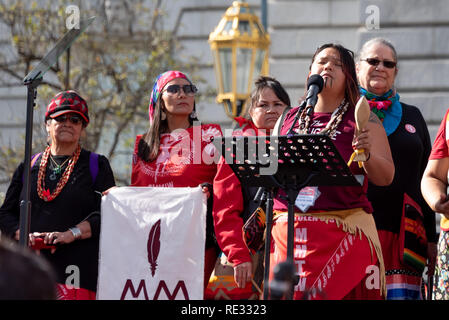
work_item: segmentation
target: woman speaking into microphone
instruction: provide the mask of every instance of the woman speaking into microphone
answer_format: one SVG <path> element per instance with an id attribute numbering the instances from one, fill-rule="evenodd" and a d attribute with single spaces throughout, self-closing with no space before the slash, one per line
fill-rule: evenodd
<path id="1" fill-rule="evenodd" d="M 355 149 L 364 149 L 367 159 L 359 167 L 356 162 L 351 164 L 349 168 L 354 175 L 361 175 L 365 177 L 363 185 L 355 186 L 312 186 L 300 190 L 298 197 L 309 203 L 310 207 L 295 207 L 294 258 L 295 271 L 299 276 L 299 281 L 294 290 L 294 299 L 381 299 L 385 291 L 382 254 L 370 204 L 366 195 L 368 180 L 377 185 L 389 185 L 394 177 L 394 166 L 385 132 L 378 118 L 372 114 L 365 128 L 356 133 L 355 109 L 359 96 L 353 53 L 339 44 L 325 44 L 317 49 L 312 58 L 309 76 L 319 74 L 324 80 L 323 90 L 318 94 L 318 100 L 312 113 L 308 108 L 302 108 L 297 121 L 293 123 L 299 108 L 292 109 L 286 116 L 281 126 L 280 135 L 286 135 L 293 125 L 293 132 L 300 134 L 325 134 L 329 136 L 345 161 L 349 160 Z M 270 266 L 271 277 L 275 266 L 285 260 L 287 255 L 287 203 L 282 189 L 274 199 L 274 218 L 272 234 Z M 367 279 L 375 272 L 376 268 L 380 275 L 372 285 Z"/>

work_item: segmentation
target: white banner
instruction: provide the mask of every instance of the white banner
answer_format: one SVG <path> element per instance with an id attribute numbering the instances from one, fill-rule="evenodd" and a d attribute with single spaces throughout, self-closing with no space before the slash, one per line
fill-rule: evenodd
<path id="1" fill-rule="evenodd" d="M 102 199 L 102 213 L 100 243 L 100 254 L 97 299 L 137 299 L 142 300 L 203 299 L 204 265 L 206 217 L 206 195 L 199 188 L 161 188 L 139 187 L 120 187 L 113 190 Z"/>

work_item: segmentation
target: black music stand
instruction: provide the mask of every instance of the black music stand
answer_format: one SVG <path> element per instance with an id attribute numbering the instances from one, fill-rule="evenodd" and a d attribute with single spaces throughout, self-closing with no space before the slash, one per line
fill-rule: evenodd
<path id="1" fill-rule="evenodd" d="M 304 135 L 269 137 L 239 137 L 215 138 L 214 144 L 239 179 L 242 185 L 262 187 L 267 190 L 266 234 L 265 249 L 264 300 L 269 298 L 268 292 L 269 260 L 271 238 L 273 194 L 279 187 L 285 191 L 288 204 L 288 220 L 287 261 L 293 263 L 294 225 L 295 200 L 300 190 L 307 186 L 352 186 L 361 185 L 363 181 L 353 175 L 330 138 L 325 134 L 310 135 Z M 293 295 L 294 284 L 293 283 L 287 295 L 287 299 L 291 299 Z"/>
<path id="2" fill-rule="evenodd" d="M 81 20 L 78 28 L 70 29 L 44 57 L 26 76 L 23 80 L 23 84 L 27 86 L 26 132 L 25 141 L 24 172 L 24 199 L 20 204 L 20 210 L 19 231 L 20 229 L 19 244 L 22 246 L 28 246 L 28 237 L 30 226 L 31 213 L 30 186 L 30 170 L 32 147 L 33 109 L 35 105 L 35 101 L 37 94 L 37 87 L 41 82 L 45 73 L 56 63 L 58 59 L 72 44 L 78 37 L 94 20 L 95 16 L 85 20 Z"/>

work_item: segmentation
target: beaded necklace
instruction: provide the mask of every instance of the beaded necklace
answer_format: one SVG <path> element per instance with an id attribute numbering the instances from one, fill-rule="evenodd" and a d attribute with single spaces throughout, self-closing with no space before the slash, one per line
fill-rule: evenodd
<path id="1" fill-rule="evenodd" d="M 336 131 L 338 126 L 342 120 L 343 116 L 347 110 L 349 105 L 344 98 L 341 103 L 335 111 L 332 114 L 330 119 L 327 124 L 325 128 L 324 128 L 318 133 L 328 135 L 329 137 L 333 137 Z M 305 134 L 309 134 L 310 128 L 310 117 L 307 107 L 302 112 L 299 119 L 299 129 L 298 133 Z"/>
<path id="2" fill-rule="evenodd" d="M 54 200 L 60 193 L 68 181 L 69 178 L 79 157 L 82 148 L 78 145 L 76 150 L 72 157 L 68 158 L 70 159 L 67 168 L 59 180 L 56 187 L 54 191 L 50 195 L 50 190 L 45 188 L 45 174 L 49 156 L 50 156 L 50 146 L 47 147 L 42 156 L 38 174 L 37 189 L 38 196 L 43 200 L 47 202 Z"/>

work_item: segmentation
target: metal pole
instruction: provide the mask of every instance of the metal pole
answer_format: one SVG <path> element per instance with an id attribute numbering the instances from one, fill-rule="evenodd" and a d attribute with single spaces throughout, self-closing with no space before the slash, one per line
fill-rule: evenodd
<path id="1" fill-rule="evenodd" d="M 261 16 L 262 24 L 265 30 L 265 32 L 268 32 L 268 28 L 267 13 L 268 8 L 267 5 L 267 0 L 261 0 Z"/>
<path id="2" fill-rule="evenodd" d="M 268 301 L 269 297 L 269 283 L 270 261 L 271 237 L 271 232 L 273 221 L 273 190 L 269 190 L 265 192 L 267 192 L 266 210 L 266 226 L 265 249 L 265 254 L 264 279 L 264 284 L 263 299 Z"/>
<path id="3" fill-rule="evenodd" d="M 44 57 L 35 68 L 30 71 L 23 80 L 23 84 L 27 86 L 27 110 L 25 146 L 24 167 L 24 199 L 20 202 L 19 243 L 22 246 L 28 246 L 28 235 L 30 230 L 31 212 L 32 207 L 30 194 L 31 190 L 30 174 L 31 170 L 32 137 L 33 129 L 33 110 L 37 93 L 37 86 L 41 83 L 43 76 L 48 70 L 52 66 L 56 63 L 58 58 L 67 50 L 80 34 L 85 31 L 88 26 L 92 23 L 95 17 L 91 17 L 80 22 L 81 28 L 77 29 L 74 28 L 68 31 L 48 53 Z M 66 65 L 67 74 L 66 85 L 68 85 L 69 73 L 69 64 Z M 68 52 L 68 63 L 70 59 L 70 55 Z"/>
<path id="4" fill-rule="evenodd" d="M 27 108 L 26 129 L 25 146 L 24 169 L 24 192 L 25 190 L 24 199 L 20 203 L 20 228 L 19 245 L 24 247 L 28 246 L 28 236 L 30 229 L 31 205 L 30 195 L 31 187 L 30 178 L 32 145 L 33 123 L 33 110 L 35 103 L 34 104 L 37 92 L 37 87 L 42 80 L 35 80 L 27 84 Z"/>
<path id="5" fill-rule="evenodd" d="M 70 46 L 67 50 L 67 54 L 66 69 L 65 89 L 65 90 L 69 90 L 70 88 Z"/>

